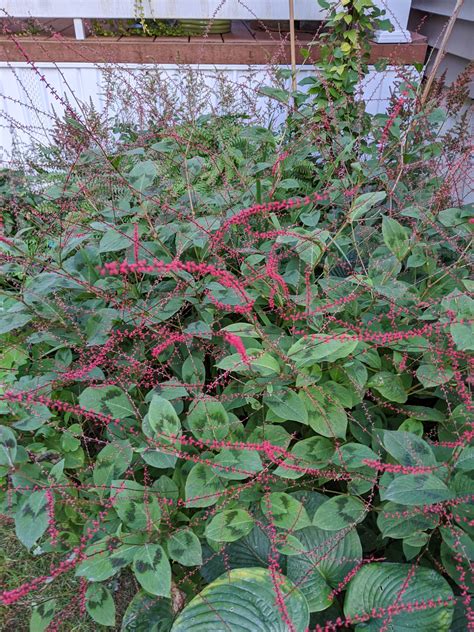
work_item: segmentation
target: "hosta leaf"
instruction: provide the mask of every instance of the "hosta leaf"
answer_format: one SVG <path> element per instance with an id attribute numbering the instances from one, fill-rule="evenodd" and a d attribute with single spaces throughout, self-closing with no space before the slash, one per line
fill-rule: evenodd
<path id="1" fill-rule="evenodd" d="M 250 514 L 246 511 L 241 509 L 224 510 L 216 514 L 206 526 L 205 531 L 206 537 L 213 541 L 220 542 L 232 542 L 241 538 L 249 534 L 252 529 L 254 524 L 254 520 Z"/>
<path id="2" fill-rule="evenodd" d="M 87 410 L 97 412 L 115 418 L 122 419 L 135 416 L 135 412 L 128 397 L 118 386 L 111 386 L 88 387 L 79 395 L 79 404 Z"/>
<path id="3" fill-rule="evenodd" d="M 166 598 L 149 595 L 141 589 L 133 598 L 129 604 L 122 619 L 121 632 L 169 632 L 171 628 L 174 617 L 171 600 Z"/>
<path id="4" fill-rule="evenodd" d="M 110 590 L 102 584 L 93 583 L 88 586 L 86 593 L 86 610 L 94 621 L 105 626 L 115 626 L 115 604 Z"/>
<path id="5" fill-rule="evenodd" d="M 283 420 L 294 421 L 306 424 L 308 420 L 308 413 L 305 405 L 300 396 L 290 389 L 284 389 L 278 391 L 271 395 L 266 395 L 263 401 L 273 413 Z"/>
<path id="6" fill-rule="evenodd" d="M 293 531 L 309 526 L 311 522 L 304 506 L 295 498 L 283 492 L 275 492 L 269 494 L 267 498 L 263 498 L 261 502 L 261 508 L 264 515 L 271 516 L 272 521 L 275 526 Z"/>
<path id="7" fill-rule="evenodd" d="M 288 626 L 283 618 L 275 599 L 275 590 L 270 571 L 260 568 L 233 569 L 207 586 L 187 605 L 174 622 L 171 632 L 192 632 L 215 631 L 227 629 L 237 632 L 288 632 Z M 295 632 L 305 632 L 309 623 L 309 612 L 305 598 L 289 579 L 282 576 L 278 578 L 280 594 L 285 604 L 288 617 Z"/>
<path id="8" fill-rule="evenodd" d="M 157 529 L 160 523 L 161 517 L 161 510 L 156 495 L 152 492 L 146 494 L 143 486 L 131 480 L 113 480 L 111 487 L 111 494 L 114 498 L 113 507 L 121 519 L 130 529 L 138 531 L 144 531 L 148 529 Z"/>
<path id="9" fill-rule="evenodd" d="M 344 603 L 344 614 L 352 619 L 358 615 L 371 615 L 372 611 L 398 604 L 420 602 L 439 599 L 449 601 L 453 599 L 453 594 L 449 585 L 444 578 L 435 571 L 424 567 L 417 567 L 412 577 L 413 568 L 410 564 L 387 563 L 371 563 L 361 568 L 349 584 Z M 406 632 L 410 630 L 418 632 L 449 632 L 454 606 L 454 600 L 452 605 L 436 605 L 430 607 L 382 616 L 378 618 L 370 618 L 369 622 L 356 625 L 355 630 L 359 632 L 366 631 L 375 631 L 389 629 L 393 632 Z"/>
<path id="10" fill-rule="evenodd" d="M 329 531 L 337 531 L 361 522 L 367 513 L 367 509 L 362 501 L 355 497 L 346 495 L 340 495 L 329 499 L 318 508 L 313 519 L 313 524 L 322 529 Z"/>
<path id="11" fill-rule="evenodd" d="M 211 441 L 215 440 L 220 441 L 226 439 L 229 433 L 230 423 L 228 414 L 221 402 L 209 399 L 198 401 L 190 411 L 187 418 L 187 422 L 194 436 L 199 439 L 206 441 Z"/>
<path id="12" fill-rule="evenodd" d="M 142 587 L 149 593 L 160 596 L 169 597 L 171 588 L 171 568 L 164 549 L 159 544 L 146 544 L 138 547 L 133 559 L 133 563 L 132 567 L 136 578 Z"/>
<path id="13" fill-rule="evenodd" d="M 202 564 L 202 548 L 199 538 L 189 529 L 182 529 L 173 533 L 170 537 L 167 543 L 167 549 L 170 558 L 185 566 L 196 566 Z"/>
<path id="14" fill-rule="evenodd" d="M 26 496 L 17 509 L 15 516 L 15 530 L 18 538 L 29 550 L 38 539 L 43 535 L 47 528 L 49 520 L 47 495 L 45 490 L 36 491 Z"/>
<path id="15" fill-rule="evenodd" d="M 390 500 L 397 503 L 410 506 L 415 505 L 423 506 L 448 500 L 454 496 L 442 480 L 431 474 L 409 474 L 405 475 L 399 475 L 389 484 L 387 488 L 380 490 L 380 496 L 382 500 Z"/>
<path id="16" fill-rule="evenodd" d="M 358 534 L 354 529 L 348 532 L 330 532 L 311 526 L 298 531 L 297 537 L 303 548 L 304 552 L 288 557 L 287 564 L 287 575 L 303 593 L 307 600 L 310 612 L 320 611 L 329 607 L 333 601 L 331 597 L 332 591 L 362 559 L 362 548 Z"/>
<path id="17" fill-rule="evenodd" d="M 207 507 L 216 503 L 223 489 L 223 483 L 219 477 L 210 466 L 199 463 L 193 466 L 188 475 L 185 486 L 186 507 Z"/>

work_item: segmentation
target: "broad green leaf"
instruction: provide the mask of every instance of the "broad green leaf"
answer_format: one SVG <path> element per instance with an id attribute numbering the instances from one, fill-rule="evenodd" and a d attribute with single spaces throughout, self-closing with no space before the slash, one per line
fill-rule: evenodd
<path id="1" fill-rule="evenodd" d="M 184 609 L 175 620 L 171 632 L 194 632 L 215 631 L 227 629 L 237 632 L 288 632 L 288 627 L 283 618 L 275 599 L 275 587 L 269 570 L 258 568 L 242 568 L 229 571 L 204 588 Z M 309 613 L 306 599 L 290 580 L 282 576 L 278 576 L 278 588 L 285 605 L 288 617 L 295 632 L 304 632 L 309 626 Z"/>
<path id="2" fill-rule="evenodd" d="M 457 349 L 465 351 L 474 351 L 474 324 L 466 322 L 467 323 L 454 323 L 450 325 L 450 332 Z"/>
<path id="3" fill-rule="evenodd" d="M 387 563 L 370 563 L 360 569 L 349 585 L 344 602 L 344 615 L 353 619 L 359 615 L 368 615 L 380 608 L 387 608 L 392 605 L 428 601 L 433 599 L 447 601 L 453 600 L 452 605 L 442 605 L 407 611 L 379 618 L 370 618 L 368 622 L 355 625 L 356 632 L 368 631 L 373 632 L 389 629 L 393 632 L 405 632 L 412 630 L 419 632 L 449 632 L 454 606 L 453 594 L 447 581 L 435 571 L 421 566 L 416 567 L 412 577 L 413 566 L 409 564 Z"/>
<path id="4" fill-rule="evenodd" d="M 230 423 L 228 414 L 221 402 L 211 399 L 198 401 L 191 409 L 187 417 L 187 422 L 194 436 L 198 439 L 205 441 L 212 441 L 214 440 L 221 441 L 227 438 L 230 430 Z"/>
<path id="5" fill-rule="evenodd" d="M 56 599 L 50 599 L 43 602 L 33 608 L 30 620 L 29 632 L 46 632 L 47 629 L 54 617 L 56 609 Z"/>
<path id="6" fill-rule="evenodd" d="M 453 371 L 449 368 L 435 366 L 431 364 L 423 364 L 418 367 L 416 371 L 416 376 L 423 386 L 427 388 L 437 386 L 449 382 L 453 375 Z"/>
<path id="7" fill-rule="evenodd" d="M 185 566 L 197 566 L 202 564 L 202 548 L 199 538 L 189 529 L 181 529 L 171 534 L 167 543 L 167 549 L 170 558 Z"/>
<path id="8" fill-rule="evenodd" d="M 133 455 L 132 449 L 128 441 L 119 441 L 117 440 L 105 446 L 99 453 L 96 458 L 96 463 L 93 472 L 93 479 L 96 486 L 104 488 L 108 488 L 113 480 L 125 472 L 131 463 Z"/>
<path id="9" fill-rule="evenodd" d="M 76 576 L 85 577 L 88 581 L 95 582 L 100 582 L 110 578 L 122 568 L 132 562 L 136 547 L 127 545 L 122 545 L 115 548 L 111 545 L 110 541 L 106 539 L 96 543 L 87 548 L 85 552 L 85 559 L 79 563 L 76 569 Z"/>
<path id="10" fill-rule="evenodd" d="M 362 558 L 362 547 L 356 530 L 337 532 L 328 532 L 311 525 L 297 532 L 297 537 L 303 548 L 303 552 L 298 554 L 289 556 L 287 560 L 287 575 L 299 588 L 307 599 L 310 612 L 320 611 L 329 607 L 333 601 L 332 592 L 346 577 Z"/>
<path id="11" fill-rule="evenodd" d="M 258 451 L 250 449 L 223 449 L 214 457 L 213 462 L 220 467 L 215 468 L 216 474 L 222 478 L 233 480 L 243 480 L 261 471 L 263 467 Z"/>
<path id="12" fill-rule="evenodd" d="M 295 363 L 298 368 L 303 368 L 324 360 L 331 362 L 347 357 L 353 352 L 359 343 L 358 340 L 347 340 L 339 338 L 342 334 L 338 331 L 332 338 L 330 334 L 313 334 L 310 339 L 302 338 L 292 345 L 288 351 L 288 355 Z"/>
<path id="13" fill-rule="evenodd" d="M 99 252 L 102 253 L 115 252 L 127 249 L 133 242 L 131 237 L 127 235 L 124 230 L 110 229 L 104 233 L 99 243 Z"/>
<path id="14" fill-rule="evenodd" d="M 207 507 L 216 503 L 224 489 L 224 486 L 222 481 L 212 468 L 204 464 L 198 463 L 193 466 L 188 475 L 186 481 L 185 487 L 186 507 Z"/>
<path id="15" fill-rule="evenodd" d="M 29 550 L 45 532 L 48 526 L 49 519 L 48 506 L 46 491 L 36 491 L 26 496 L 20 504 L 15 515 L 15 531 L 18 538 Z"/>
<path id="16" fill-rule="evenodd" d="M 385 243 L 389 249 L 400 261 L 403 260 L 408 253 L 410 248 L 407 230 L 396 220 L 384 215 L 382 223 L 382 232 Z"/>
<path id="17" fill-rule="evenodd" d="M 400 431 L 391 431 L 385 430 L 382 435 L 383 439 L 383 445 L 386 450 L 396 461 L 402 465 L 411 467 L 436 465 L 436 459 L 432 449 L 427 442 L 412 433 Z"/>
<path id="18" fill-rule="evenodd" d="M 263 400 L 264 402 L 273 413 L 283 420 L 294 421 L 301 423 L 306 424 L 308 420 L 308 413 L 305 404 L 299 395 L 292 390 L 288 389 L 280 389 L 271 395 L 266 395 Z"/>
<path id="19" fill-rule="evenodd" d="M 110 386 L 87 387 L 79 396 L 79 405 L 89 411 L 97 412 L 103 415 L 110 416 L 114 418 L 123 419 L 127 417 L 135 417 L 135 412 L 128 397 L 119 387 L 110 385 Z"/>
<path id="20" fill-rule="evenodd" d="M 280 492 L 273 492 L 261 500 L 261 507 L 263 514 L 269 516 L 273 524 L 280 528 L 294 531 L 312 525 L 309 517 L 303 505 L 295 498 L 286 493 Z"/>
<path id="21" fill-rule="evenodd" d="M 33 314 L 29 314 L 24 312 L 16 311 L 7 311 L 9 312 L 0 313 L 0 335 L 4 334 L 24 326 L 33 319 Z"/>
<path id="22" fill-rule="evenodd" d="M 431 530 L 435 528 L 440 520 L 437 514 L 426 513 L 415 507 L 411 513 L 407 515 L 406 506 L 392 502 L 386 502 L 381 507 L 377 515 L 377 525 L 384 537 L 388 537 L 396 539 L 400 539 L 408 537 L 414 533 L 427 530 Z"/>
<path id="23" fill-rule="evenodd" d="M 104 584 L 92 583 L 88 587 L 86 593 L 86 610 L 95 622 L 105 626 L 115 626 L 115 605 L 114 600 L 110 591 Z"/>
<path id="24" fill-rule="evenodd" d="M 390 500 L 397 503 L 410 506 L 415 505 L 423 506 L 448 500 L 454 496 L 442 480 L 431 474 L 409 474 L 405 475 L 399 475 L 389 484 L 387 488 L 380 490 L 380 496 L 382 500 Z"/>
<path id="25" fill-rule="evenodd" d="M 373 461 L 377 461 L 378 459 L 377 455 L 367 446 L 363 444 L 350 442 L 342 446 L 338 449 L 334 451 L 333 463 L 338 465 L 349 471 L 356 471 L 367 466 L 364 461 L 368 460 Z"/>
<path id="26" fill-rule="evenodd" d="M 138 531 L 153 530 L 157 530 L 161 519 L 161 511 L 156 494 L 151 489 L 147 492 L 145 487 L 131 480 L 113 480 L 111 486 L 111 495 L 114 499 L 113 505 L 114 509 L 123 522 L 132 530 Z"/>
<path id="27" fill-rule="evenodd" d="M 121 632 L 169 632 L 175 616 L 173 612 L 171 599 L 149 595 L 144 591 L 140 590 L 135 595 L 129 604 L 122 619 Z"/>
<path id="28" fill-rule="evenodd" d="M 0 465 L 9 467 L 13 466 L 16 457 L 17 449 L 17 443 L 16 438 L 13 432 L 8 427 L 4 426 L 0 426 Z"/>
<path id="29" fill-rule="evenodd" d="M 147 436 L 160 442 L 166 443 L 170 441 L 173 443 L 173 439 L 181 436 L 181 426 L 179 418 L 173 405 L 166 399 L 158 395 L 154 395 L 151 401 L 148 412 L 147 422 L 142 424 L 143 430 Z"/>
<path id="30" fill-rule="evenodd" d="M 338 531 L 347 527 L 352 526 L 362 521 L 367 513 L 367 509 L 363 502 L 356 497 L 345 495 L 339 495 L 329 499 L 318 508 L 313 519 L 313 524 L 321 529 L 329 531 Z"/>
<path id="31" fill-rule="evenodd" d="M 306 406 L 308 413 L 308 423 L 313 430 L 318 434 L 327 437 L 334 437 L 345 438 L 347 429 L 348 420 L 347 415 L 343 407 L 332 397 L 330 400 L 325 393 L 321 393 L 316 387 L 308 387 L 306 392 L 302 392 L 301 396 Z"/>
<path id="32" fill-rule="evenodd" d="M 152 184 L 157 174 L 157 169 L 155 163 L 150 160 L 145 160 L 137 163 L 127 175 L 127 179 L 133 186 L 136 190 L 142 193 Z"/>
<path id="33" fill-rule="evenodd" d="M 159 596 L 169 597 L 171 589 L 171 568 L 164 549 L 159 544 L 146 544 L 138 547 L 133 559 L 133 563 L 132 567 L 136 578 L 140 584 L 148 593 Z"/>
<path id="34" fill-rule="evenodd" d="M 379 191 L 375 192 L 371 192 L 365 193 L 357 197 L 352 203 L 348 216 L 349 221 L 353 222 L 362 217 L 374 207 L 383 202 L 386 198 L 386 193 L 383 191 Z"/>
<path id="35" fill-rule="evenodd" d="M 370 378 L 367 384 L 378 391 L 383 397 L 390 401 L 393 401 L 399 403 L 404 403 L 408 400 L 408 395 L 399 376 L 386 371 L 382 371 L 377 373 Z"/>
<path id="36" fill-rule="evenodd" d="M 306 469 L 323 469 L 329 462 L 334 453 L 334 446 L 327 438 L 313 436 L 307 439 L 301 440 L 294 445 L 291 450 L 292 457 L 285 460 L 274 472 L 274 474 L 283 478 L 292 479 L 296 479 L 304 476 Z"/>
<path id="37" fill-rule="evenodd" d="M 241 509 L 234 509 L 230 510 L 225 510 L 217 513 L 206 526 L 205 531 L 206 537 L 210 540 L 218 542 L 232 542 L 248 535 L 252 529 L 254 524 L 254 520 L 250 514 L 246 511 Z"/>
<path id="38" fill-rule="evenodd" d="M 201 387 L 205 380 L 206 372 L 204 364 L 200 358 L 196 356 L 190 355 L 184 362 L 182 368 L 182 377 L 186 386 L 196 389 Z"/>

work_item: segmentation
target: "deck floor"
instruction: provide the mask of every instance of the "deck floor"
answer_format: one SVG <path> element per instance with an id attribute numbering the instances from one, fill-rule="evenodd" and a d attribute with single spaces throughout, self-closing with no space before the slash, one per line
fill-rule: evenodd
<path id="1" fill-rule="evenodd" d="M 289 34 L 285 32 L 271 31 L 260 28 L 257 23 L 248 21 L 233 21 L 231 32 L 223 35 L 164 37 L 148 37 L 119 35 L 107 37 L 91 35 L 84 40 L 75 40 L 72 20 L 66 19 L 34 20 L 38 31 L 35 35 L 25 35 L 26 21 L 3 20 L 4 28 L 0 30 L 0 61 L 7 62 L 29 61 L 44 62 L 122 63 L 200 64 L 247 65 L 290 64 Z M 419 63 L 424 61 L 427 47 L 425 38 L 412 33 L 412 42 L 400 44 L 383 44 L 372 42 L 371 63 L 384 58 L 393 65 Z M 296 32 L 297 48 L 297 63 L 303 63 L 305 59 L 301 49 L 309 50 L 309 57 L 306 63 L 318 62 L 319 56 L 318 33 L 300 30 Z"/>

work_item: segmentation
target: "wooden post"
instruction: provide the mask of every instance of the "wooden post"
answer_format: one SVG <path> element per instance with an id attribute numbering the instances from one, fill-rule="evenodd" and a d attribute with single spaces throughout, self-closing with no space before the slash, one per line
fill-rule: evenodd
<path id="1" fill-rule="evenodd" d="M 290 33 L 290 48 L 291 56 L 292 78 L 292 91 L 295 92 L 297 87 L 296 76 L 296 53 L 295 30 L 294 1 L 295 0 L 289 0 L 289 11 Z"/>

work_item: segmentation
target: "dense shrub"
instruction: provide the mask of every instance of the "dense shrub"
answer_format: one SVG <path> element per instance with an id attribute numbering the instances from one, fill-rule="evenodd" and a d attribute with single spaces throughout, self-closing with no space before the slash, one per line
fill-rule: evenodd
<path id="1" fill-rule="evenodd" d="M 50 599 L 38 601 L 32 615 L 32 630 L 56 629 L 85 609 L 96 624 L 115 626 L 116 577 L 132 577 L 138 589 L 119 624 L 123 630 L 268 630 L 336 629 L 445 631 L 467 629 L 472 545 L 472 461 L 469 378 L 473 307 L 467 264 L 472 228 L 472 211 L 454 200 L 447 185 L 441 128 L 446 112 L 430 103 L 424 112 L 417 110 L 418 87 L 407 76 L 388 114 L 368 118 L 370 132 L 354 141 L 351 126 L 342 124 L 337 138 L 312 115 L 313 94 L 297 94 L 298 109 L 279 132 L 255 126 L 238 117 L 208 118 L 138 136 L 131 130 L 112 154 L 88 143 L 67 173 L 43 178 L 4 173 L 1 183 L 4 207 L 0 244 L 2 279 L 0 330 L 2 345 L 0 412 L 1 513 L 13 523 L 17 538 L 33 555 L 52 558 L 50 572 L 4 590 L 1 603 L 12 606 L 69 572 L 79 578 L 79 589 L 65 610 Z M 367 117 L 351 102 L 343 117 Z M 266 91 L 289 104 L 294 95 Z"/>

